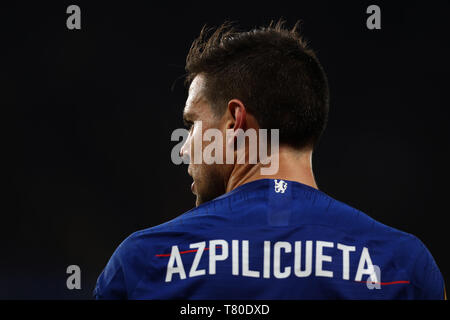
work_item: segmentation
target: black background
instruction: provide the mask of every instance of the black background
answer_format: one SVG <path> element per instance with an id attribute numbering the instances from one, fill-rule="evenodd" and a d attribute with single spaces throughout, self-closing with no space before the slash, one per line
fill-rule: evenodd
<path id="1" fill-rule="evenodd" d="M 162 223 L 193 207 L 194 201 L 186 166 L 176 166 L 171 162 L 170 153 L 176 142 L 169 141 L 172 130 L 182 127 L 181 113 L 186 97 L 182 78 L 187 51 L 203 24 L 217 25 L 226 20 L 237 21 L 242 29 L 253 28 L 284 17 L 290 27 L 300 18 L 304 35 L 321 60 L 330 81 L 331 107 L 328 128 L 315 153 L 313 163 L 317 183 L 322 191 L 365 212 L 383 223 L 416 235 L 427 245 L 446 279 L 449 275 L 450 261 L 448 254 L 449 108 L 448 97 L 450 69 L 449 1 L 369 1 L 207 2 L 64 2 L 45 3 L 41 1 L 0 6 L 1 53 L 0 72 L 0 101 L 3 129 L 2 157 L 7 191 L 3 192 L 0 243 L 0 299 L 89 299 L 97 277 L 118 244 L 132 232 Z M 80 265 L 82 273 L 82 290 L 66 289 L 66 267 L 72 264 Z M 368 30 L 366 9 L 371 3 L 381 6 L 382 30 Z M 66 9 L 72 3 L 81 7 L 81 30 L 68 30 Z"/>

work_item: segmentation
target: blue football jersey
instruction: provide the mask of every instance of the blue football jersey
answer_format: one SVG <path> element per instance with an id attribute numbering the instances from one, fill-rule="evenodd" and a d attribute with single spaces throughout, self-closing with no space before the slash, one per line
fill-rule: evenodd
<path id="1" fill-rule="evenodd" d="M 95 299 L 376 299 L 444 299 L 444 283 L 443 278 L 431 254 L 422 242 L 414 236 L 379 223 L 362 212 L 332 198 L 319 190 L 297 182 L 284 180 L 262 179 L 242 185 L 234 190 L 189 211 L 166 223 L 133 233 L 120 244 L 98 278 L 94 293 Z"/>

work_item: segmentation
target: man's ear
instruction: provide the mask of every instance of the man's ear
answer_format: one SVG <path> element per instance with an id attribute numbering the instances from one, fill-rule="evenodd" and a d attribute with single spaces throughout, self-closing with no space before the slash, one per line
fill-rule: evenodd
<path id="1" fill-rule="evenodd" d="M 246 130 L 247 126 L 247 116 L 246 109 L 244 105 L 241 100 L 235 99 L 233 99 L 228 102 L 228 110 L 234 121 L 229 123 L 227 126 L 227 129 L 234 129 L 234 131 L 238 130 L 239 129 Z"/>

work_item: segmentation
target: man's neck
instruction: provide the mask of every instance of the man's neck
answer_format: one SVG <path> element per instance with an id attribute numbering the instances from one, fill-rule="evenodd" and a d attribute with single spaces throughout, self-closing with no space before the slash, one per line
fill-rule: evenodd
<path id="1" fill-rule="evenodd" d="M 265 167 L 262 163 L 252 164 L 236 164 L 232 171 L 226 187 L 226 193 L 244 184 L 261 179 L 281 179 L 299 182 L 312 187 L 318 189 L 314 177 L 312 169 L 312 150 L 300 151 L 287 147 L 282 147 L 280 146 L 278 159 L 279 163 L 278 171 L 274 174 L 266 175 L 261 174 L 261 169 Z"/>

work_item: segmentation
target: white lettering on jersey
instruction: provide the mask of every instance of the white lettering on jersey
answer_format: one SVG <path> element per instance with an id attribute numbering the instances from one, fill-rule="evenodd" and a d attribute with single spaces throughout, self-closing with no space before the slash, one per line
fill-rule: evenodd
<path id="1" fill-rule="evenodd" d="M 366 274 L 370 276 L 372 282 L 376 283 L 377 282 L 378 282 L 376 274 L 370 257 L 368 249 L 364 247 L 361 254 L 357 271 L 355 278 L 355 281 L 361 281 L 363 273 L 364 274 Z M 366 263 L 367 264 L 367 268 L 365 268 Z"/>
<path id="2" fill-rule="evenodd" d="M 349 246 L 338 243 L 337 248 L 340 250 L 342 250 L 342 257 L 343 265 L 342 270 L 343 268 L 342 275 L 343 279 L 345 280 L 349 280 L 349 276 L 350 270 L 349 261 L 350 259 L 349 252 L 352 252 L 356 250 L 357 249 L 353 246 Z"/>
<path id="3" fill-rule="evenodd" d="M 189 277 L 193 277 L 198 276 L 205 275 L 206 272 L 205 269 L 197 270 L 200 260 L 206 245 L 205 241 L 202 242 L 190 244 L 189 248 L 193 249 L 197 248 L 197 249 L 191 268 L 189 273 Z"/>
<path id="4" fill-rule="evenodd" d="M 178 273 L 180 277 L 180 279 L 184 279 L 186 278 L 186 274 L 184 268 L 179 250 L 177 245 L 173 245 L 172 248 L 169 260 L 167 267 L 167 271 L 166 275 L 165 282 L 169 282 L 172 280 L 172 276 L 174 273 Z"/>
<path id="5" fill-rule="evenodd" d="M 242 257 L 243 255 L 242 262 L 242 274 L 243 276 L 260 278 L 259 277 L 261 272 L 257 271 L 254 271 L 249 269 L 249 241 L 247 240 L 243 240 L 242 243 Z"/>
<path id="6" fill-rule="evenodd" d="M 265 278 L 270 278 L 270 261 L 271 247 L 270 241 L 264 241 L 264 251 L 263 276 Z"/>
<path id="7" fill-rule="evenodd" d="M 351 252 L 361 252 L 354 280 L 360 283 L 364 275 L 368 275 L 372 284 L 381 281 L 377 275 L 367 247 L 357 251 L 357 247 L 343 244 L 317 240 L 297 241 L 293 243 L 285 241 L 272 242 L 267 240 L 262 243 L 252 245 L 252 250 L 256 250 L 250 260 L 250 240 L 231 240 L 231 254 L 229 255 L 229 242 L 221 239 L 209 240 L 209 248 L 206 248 L 206 241 L 189 244 L 189 248 L 196 249 L 180 252 L 177 245 L 172 246 L 169 260 L 167 264 L 165 282 L 171 282 L 174 275 L 178 275 L 180 280 L 186 279 L 186 273 L 181 254 L 196 252 L 193 258 L 184 261 L 192 261 L 188 277 L 202 276 L 206 274 L 213 275 L 223 272 L 223 268 L 217 270 L 217 262 L 231 259 L 230 263 L 222 265 L 230 269 L 229 272 L 234 276 L 238 276 L 268 279 L 272 277 L 280 279 L 294 276 L 300 278 L 313 276 L 333 278 L 334 274 L 332 270 L 336 270 L 340 267 L 343 280 L 351 280 Z M 203 257 L 208 253 L 209 251 L 209 256 L 203 265 L 209 269 L 199 269 Z M 315 249 L 315 265 L 313 270 L 313 253 Z M 336 257 L 336 263 L 332 257 Z M 355 265 L 358 260 L 354 260 Z"/>
<path id="8" fill-rule="evenodd" d="M 313 241 L 306 241 L 305 258 L 305 269 L 301 271 L 301 245 L 302 241 L 295 241 L 295 253 L 294 257 L 295 261 L 294 262 L 294 272 L 297 277 L 307 277 L 311 275 L 312 269 L 312 256 L 313 248 L 312 250 Z"/>
<path id="9" fill-rule="evenodd" d="M 228 242 L 224 240 L 211 240 L 209 243 L 209 274 L 216 274 L 216 262 L 226 260 L 228 257 Z M 216 246 L 221 246 L 221 249 L 219 249 L 223 252 L 219 255 L 216 254 Z"/>
<path id="10" fill-rule="evenodd" d="M 232 275 L 239 275 L 239 240 L 232 240 Z"/>
<path id="11" fill-rule="evenodd" d="M 316 276 L 329 277 L 333 277 L 333 271 L 323 270 L 323 262 L 332 262 L 332 257 L 323 254 L 323 249 L 324 247 L 333 248 L 334 244 L 332 242 L 322 241 L 316 241 L 316 266 L 315 264 L 316 270 L 315 274 Z"/>
<path id="12" fill-rule="evenodd" d="M 281 272 L 281 248 L 282 250 L 283 248 L 286 253 L 290 253 L 291 251 L 291 244 L 288 242 L 282 241 L 280 241 L 275 243 L 274 248 L 274 274 L 275 278 L 286 278 L 290 276 L 291 271 L 291 267 L 285 267 L 283 272 L 282 270 Z"/>

